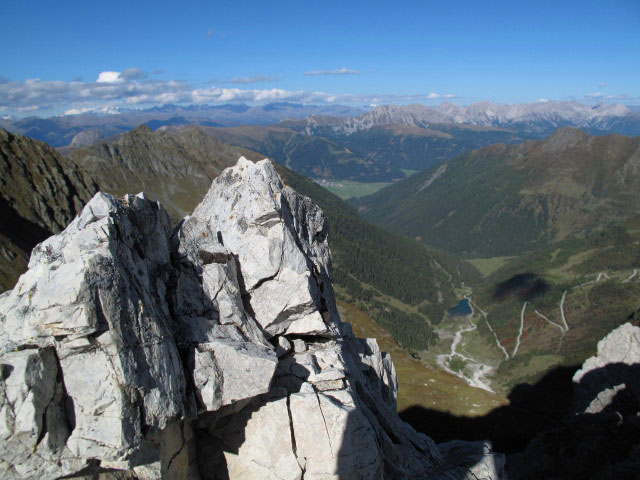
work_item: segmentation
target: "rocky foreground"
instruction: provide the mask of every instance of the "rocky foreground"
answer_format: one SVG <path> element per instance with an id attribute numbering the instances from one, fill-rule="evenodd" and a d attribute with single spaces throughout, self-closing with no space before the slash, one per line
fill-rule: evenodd
<path id="1" fill-rule="evenodd" d="M 64 231 L 35 247 L 27 270 L 14 289 L 0 296 L 0 477 L 5 478 L 107 478 L 374 479 L 378 478 L 502 479 L 504 458 L 484 442 L 451 442 L 439 446 L 398 419 L 395 407 L 397 383 L 391 357 L 379 351 L 375 339 L 358 340 L 338 317 L 331 282 L 331 265 L 326 218 L 317 206 L 282 183 L 269 160 L 253 163 L 242 158 L 215 180 L 203 202 L 174 229 L 164 209 L 141 194 L 118 199 L 99 192 Z"/>

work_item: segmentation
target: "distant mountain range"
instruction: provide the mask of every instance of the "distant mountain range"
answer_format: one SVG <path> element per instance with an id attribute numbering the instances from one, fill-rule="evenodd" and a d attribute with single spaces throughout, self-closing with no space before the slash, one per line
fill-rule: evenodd
<path id="1" fill-rule="evenodd" d="M 410 174 L 448 161 L 466 152 L 497 143 L 512 144 L 549 135 L 565 125 L 579 127 L 588 133 L 601 135 L 613 132 L 623 134 L 640 135 L 640 113 L 621 105 L 600 105 L 593 107 L 571 102 L 543 102 L 515 105 L 498 105 L 484 102 L 466 106 L 444 103 L 436 107 L 417 105 L 375 107 L 370 110 L 337 105 L 317 106 L 288 103 L 273 103 L 261 106 L 250 106 L 241 104 L 184 106 L 170 104 L 145 110 L 100 110 L 42 119 L 0 120 L 0 127 L 40 140 L 63 150 L 91 145 L 103 139 L 108 139 L 142 125 L 154 130 L 171 128 L 208 127 L 207 135 L 232 145 L 260 152 L 297 172 L 310 178 L 367 183 L 399 181 Z"/>
<path id="2" fill-rule="evenodd" d="M 301 121 L 285 122 L 289 126 L 305 132 L 310 135 L 335 136 L 345 136 L 380 125 L 407 125 L 428 128 L 435 124 L 458 124 L 504 128 L 529 138 L 539 138 L 549 135 L 559 127 L 568 126 L 580 127 L 593 133 L 617 133 L 631 135 L 640 135 L 640 113 L 619 104 L 590 106 L 574 102 L 559 102 L 546 101 L 527 104 L 504 105 L 487 102 L 476 103 L 468 106 L 461 106 L 446 102 L 434 107 L 416 104 L 401 106 L 392 105 L 376 107 L 370 111 L 357 116 L 333 117 L 313 115 Z"/>
<path id="3" fill-rule="evenodd" d="M 312 115 L 328 115 L 335 116 L 358 115 L 366 111 L 362 108 L 339 105 L 306 105 L 284 102 L 279 102 L 258 106 L 251 106 L 243 104 L 201 105 L 181 106 L 170 104 L 143 110 L 125 109 L 93 110 L 80 113 L 63 115 L 48 118 L 30 117 L 22 119 L 0 118 L 0 127 L 47 143 L 55 147 L 69 146 L 75 140 L 75 147 L 89 144 L 86 139 L 75 139 L 76 135 L 87 130 L 97 132 L 98 136 L 106 138 L 132 129 L 144 123 L 154 130 L 164 125 L 184 125 L 191 124 L 213 126 L 256 125 L 271 125 L 284 119 L 303 118 Z"/>

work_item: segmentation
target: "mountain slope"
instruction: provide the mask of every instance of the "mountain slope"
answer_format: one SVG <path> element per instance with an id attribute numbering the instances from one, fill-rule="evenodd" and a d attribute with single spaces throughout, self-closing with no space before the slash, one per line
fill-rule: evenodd
<path id="1" fill-rule="evenodd" d="M 287 128 L 277 127 L 244 126 L 229 128 L 208 128 L 203 130 L 208 134 L 225 142 L 261 152 L 300 174 L 314 178 L 335 178 L 366 182 L 387 181 L 405 178 L 398 166 L 366 159 L 340 143 L 320 136 L 310 136 Z"/>
<path id="2" fill-rule="evenodd" d="M 365 130 L 355 132 L 342 139 L 341 144 L 366 159 L 377 164 L 397 167 L 402 169 L 421 170 L 451 159 L 465 152 L 499 142 L 512 143 L 522 140 L 511 131 L 489 127 L 474 127 L 463 125 L 434 124 L 427 128 L 423 128 L 407 125 L 398 124 L 392 125 L 375 126 Z"/>
<path id="3" fill-rule="evenodd" d="M 62 156 L 46 144 L 0 129 L 0 222 L 3 226 L 0 237 L 0 291 L 12 287 L 20 274 L 25 270 L 32 248 L 38 243 L 51 235 L 60 231 L 69 223 L 97 190 L 97 186 L 84 171 L 71 161 Z"/>
<path id="4" fill-rule="evenodd" d="M 213 179 L 225 168 L 234 164 L 241 155 L 256 161 L 265 157 L 240 147 L 233 147 L 204 134 L 200 128 L 192 127 L 154 132 L 146 126 L 142 126 L 117 137 L 71 151 L 67 156 L 92 174 L 102 190 L 118 195 L 127 193 L 144 191 L 153 198 L 161 202 L 173 217 L 181 218 L 190 212 L 207 189 Z"/>
<path id="5" fill-rule="evenodd" d="M 466 154 L 452 161 L 422 172 L 356 202 L 366 218 L 406 235 L 421 238 L 423 242 L 458 254 L 489 257 L 514 254 L 540 247 L 583 231 L 595 228 L 640 212 L 640 203 L 636 193 L 640 188 L 640 139 L 614 135 L 594 137 L 573 128 L 563 128 L 544 140 L 527 142 L 517 145 L 495 145 Z"/>
<path id="6" fill-rule="evenodd" d="M 334 278 L 340 298 L 357 303 L 391 332 L 402 345 L 413 351 L 427 349 L 436 339 L 432 326 L 440 321 L 446 309 L 456 301 L 455 289 L 463 277 L 474 279 L 478 275 L 474 267 L 445 254 L 429 250 L 413 240 L 390 233 L 363 220 L 353 207 L 307 178 L 278 164 L 278 171 L 285 181 L 298 192 L 311 198 L 322 208 L 330 222 L 330 241 L 334 262 Z M 147 191 L 151 198 L 161 199 L 177 219 L 183 210 L 188 211 L 199 202 L 218 173 L 220 162 L 234 163 L 243 152 L 251 159 L 263 158 L 260 154 L 223 144 L 209 135 L 213 128 L 191 127 L 152 132 L 144 126 L 113 140 L 73 151 L 70 156 L 97 178 L 102 189 L 118 194 L 128 191 Z M 214 155 L 215 151 L 224 152 L 219 156 Z"/>

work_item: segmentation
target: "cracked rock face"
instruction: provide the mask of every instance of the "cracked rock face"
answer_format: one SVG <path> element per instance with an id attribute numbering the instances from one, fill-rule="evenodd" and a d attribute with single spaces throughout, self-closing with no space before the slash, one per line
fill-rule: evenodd
<path id="1" fill-rule="evenodd" d="M 268 159 L 255 164 L 242 158 L 218 178 L 194 213 L 172 229 L 164 209 L 141 194 L 118 199 L 99 192 L 64 231 L 34 248 L 28 269 L 13 290 L 0 296 L 0 477 L 5 478 L 52 478 L 101 474 L 121 478 L 363 479 L 449 477 L 482 470 L 482 478 L 502 478 L 502 456 L 463 442 L 443 450 L 399 420 L 395 410 L 397 382 L 390 356 L 380 352 L 374 339 L 359 340 L 339 318 L 332 289 L 327 220 L 317 206 L 282 183 Z"/>

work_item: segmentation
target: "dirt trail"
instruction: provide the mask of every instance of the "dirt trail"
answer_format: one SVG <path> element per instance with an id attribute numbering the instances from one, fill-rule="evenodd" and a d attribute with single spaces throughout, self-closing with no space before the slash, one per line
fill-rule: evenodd
<path id="1" fill-rule="evenodd" d="M 541 313 L 537 310 L 534 310 L 534 313 L 538 314 L 537 315 L 556 327 L 560 329 L 563 333 L 564 331 L 564 327 L 561 325 L 557 323 L 552 321 L 547 317 Z"/>
<path id="2" fill-rule="evenodd" d="M 503 353 L 506 361 L 510 358 L 508 352 L 500 342 L 498 337 L 496 333 L 488 321 L 487 314 L 468 297 L 463 297 L 468 300 L 473 310 L 474 307 L 482 314 L 487 325 L 490 330 L 494 336 L 496 343 L 498 347 Z"/>
<path id="3" fill-rule="evenodd" d="M 561 299 L 560 305 L 560 309 L 561 317 L 563 324 L 563 328 L 565 333 L 569 331 L 569 327 L 566 320 L 563 307 L 564 305 L 565 298 L 568 291 L 566 290 L 565 290 Z"/>
<path id="4" fill-rule="evenodd" d="M 511 356 L 514 357 L 517 353 L 518 349 L 520 345 L 520 342 L 523 331 L 524 321 L 524 313 L 528 302 L 526 301 L 525 301 L 521 311 L 519 332 L 517 337 L 515 346 L 513 352 Z"/>
<path id="5" fill-rule="evenodd" d="M 639 271 L 638 269 L 634 269 L 633 273 L 628 278 L 623 281 L 623 283 L 627 283 L 631 281 L 638 273 Z"/>

